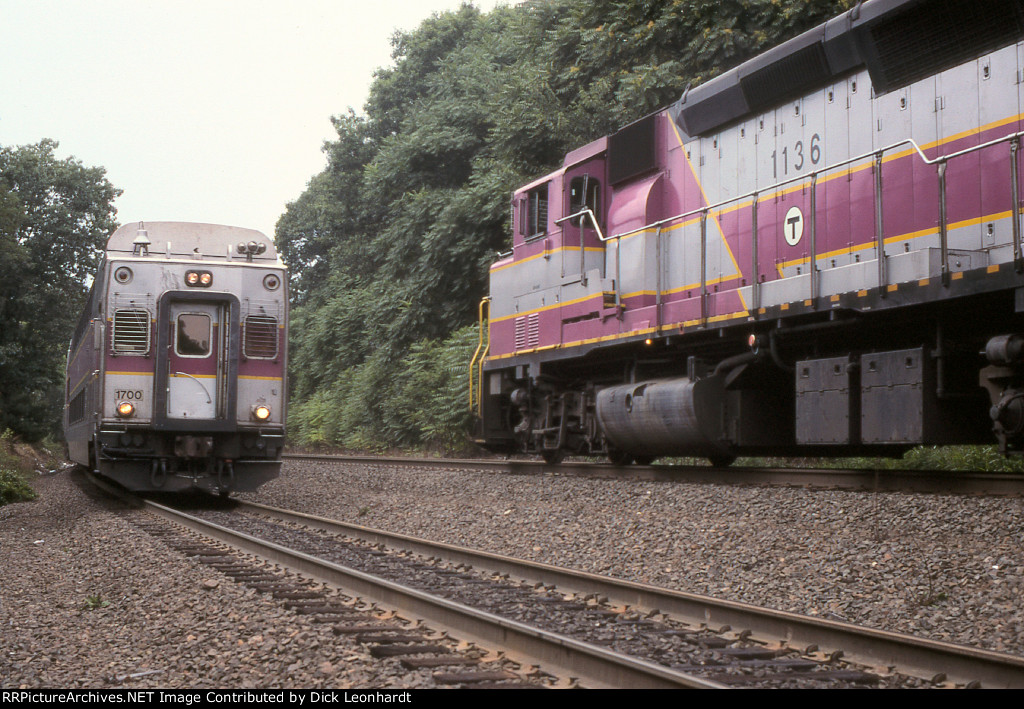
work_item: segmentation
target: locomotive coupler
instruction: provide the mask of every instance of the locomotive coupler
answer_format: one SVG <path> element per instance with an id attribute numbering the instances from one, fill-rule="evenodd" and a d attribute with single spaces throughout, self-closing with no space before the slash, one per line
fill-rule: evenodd
<path id="1" fill-rule="evenodd" d="M 207 458 L 212 454 L 213 448 L 213 436 L 204 436 L 184 435 L 175 437 L 174 451 L 176 456 L 186 458 Z"/>
<path id="2" fill-rule="evenodd" d="M 162 458 L 155 458 L 152 463 L 150 478 L 150 483 L 153 488 L 162 488 L 166 483 L 168 475 L 167 464 L 167 460 Z"/>

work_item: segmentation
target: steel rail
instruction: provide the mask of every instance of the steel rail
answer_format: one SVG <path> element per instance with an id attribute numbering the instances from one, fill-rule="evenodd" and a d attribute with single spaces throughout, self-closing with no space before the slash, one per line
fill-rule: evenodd
<path id="1" fill-rule="evenodd" d="M 742 485 L 767 485 L 883 492 L 904 492 L 978 494 L 1005 496 L 1024 496 L 1024 475 L 1015 473 L 842 469 L 747 467 L 735 465 L 727 468 L 693 465 L 618 466 L 607 463 L 569 462 L 553 465 L 536 460 L 457 459 L 402 457 L 385 457 L 287 453 L 283 458 L 295 460 L 433 468 L 489 470 L 506 473 L 527 475 L 554 474 L 567 476 L 665 482 Z"/>
<path id="2" fill-rule="evenodd" d="M 657 610 L 675 619 L 711 627 L 730 626 L 733 630 L 750 629 L 753 638 L 798 649 L 816 646 L 827 655 L 839 649 L 844 658 L 859 664 L 884 668 L 896 667 L 900 673 L 931 680 L 941 673 L 950 681 L 963 685 L 977 683 L 986 688 L 1024 688 L 1024 657 L 1009 655 L 755 606 L 657 587 L 417 538 L 245 501 L 239 507 L 325 531 L 343 534 L 374 543 L 439 557 L 486 571 L 556 586 L 560 591 L 604 595 L 612 602 L 641 610 Z"/>
<path id="3" fill-rule="evenodd" d="M 150 512 L 235 548 L 344 589 L 348 592 L 369 597 L 382 604 L 447 628 L 457 637 L 497 649 L 504 649 L 538 664 L 546 670 L 580 678 L 586 686 L 606 688 L 725 688 L 724 686 L 642 660 L 504 618 L 330 562 L 209 522 L 148 500 L 145 505 Z"/>

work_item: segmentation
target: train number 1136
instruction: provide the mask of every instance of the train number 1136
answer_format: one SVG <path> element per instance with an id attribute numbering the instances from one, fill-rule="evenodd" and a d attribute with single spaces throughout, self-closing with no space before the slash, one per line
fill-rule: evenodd
<path id="1" fill-rule="evenodd" d="M 772 151 L 773 169 L 773 178 L 778 179 L 779 160 L 782 160 L 783 176 L 788 175 L 791 160 L 795 171 L 803 170 L 807 158 L 803 141 L 798 141 L 793 147 L 792 154 L 788 146 L 783 148 L 781 152 L 777 151 Z M 812 135 L 810 143 L 809 156 L 812 165 L 817 165 L 821 158 L 820 136 L 816 133 Z"/>

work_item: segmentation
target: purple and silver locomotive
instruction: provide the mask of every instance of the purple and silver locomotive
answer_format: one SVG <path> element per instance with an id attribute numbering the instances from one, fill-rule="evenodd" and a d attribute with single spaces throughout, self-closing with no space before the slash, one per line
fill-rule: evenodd
<path id="1" fill-rule="evenodd" d="M 288 300 L 286 271 L 270 239 L 258 231 L 217 225 L 171 222 L 142 222 L 121 226 L 111 237 L 68 352 L 64 427 L 70 459 L 134 491 L 178 491 L 195 487 L 220 493 L 251 490 L 278 475 L 285 431 Z"/>
<path id="2" fill-rule="evenodd" d="M 683 94 L 675 104 L 567 154 L 561 168 L 513 193 L 513 250 L 491 266 L 487 339 L 474 360 L 471 397 L 479 415 L 479 442 L 495 450 L 533 452 L 552 462 L 568 453 L 601 454 L 621 463 L 665 456 L 699 456 L 724 465 L 740 455 L 898 455 L 914 445 L 998 442 L 1004 454 L 1024 451 L 1024 263 L 1021 218 L 1024 112 L 1024 12 L 1019 0 L 871 0 Z"/>

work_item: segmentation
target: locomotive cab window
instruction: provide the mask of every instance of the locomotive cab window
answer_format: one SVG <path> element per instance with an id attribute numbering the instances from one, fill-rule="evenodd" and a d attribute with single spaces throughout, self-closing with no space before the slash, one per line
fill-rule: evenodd
<path id="1" fill-rule="evenodd" d="M 600 224 L 600 185 L 597 180 L 585 175 L 573 178 L 570 183 L 570 197 L 569 213 L 574 214 L 581 211 L 585 208 L 589 208 Z M 588 220 L 583 223 L 589 227 L 593 227 L 593 223 Z"/>
<path id="2" fill-rule="evenodd" d="M 540 187 L 530 191 L 521 202 L 520 227 L 520 233 L 528 238 L 538 236 L 547 232 L 548 201 L 548 185 L 546 184 Z"/>
<path id="3" fill-rule="evenodd" d="M 211 351 L 212 327 L 210 315 L 201 313 L 183 313 L 178 315 L 176 323 L 175 351 L 179 356 L 190 357 L 208 357 Z"/>

